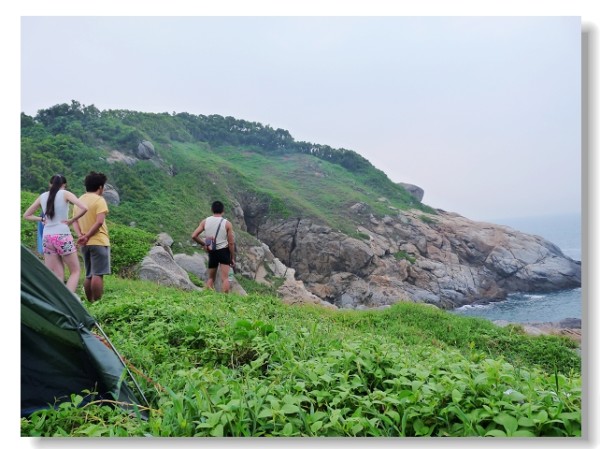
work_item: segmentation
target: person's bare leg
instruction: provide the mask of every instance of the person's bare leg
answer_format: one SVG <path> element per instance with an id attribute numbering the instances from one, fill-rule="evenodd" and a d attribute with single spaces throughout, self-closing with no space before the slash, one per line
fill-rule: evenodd
<path id="1" fill-rule="evenodd" d="M 216 277 L 216 273 L 217 269 L 215 268 L 209 268 L 208 271 L 208 279 L 206 285 L 207 289 L 214 289 L 214 285 Z"/>
<path id="2" fill-rule="evenodd" d="M 99 275 L 95 275 L 91 277 L 90 285 L 91 295 L 92 299 L 90 300 L 93 302 L 101 299 L 103 295 L 103 276 Z"/>
<path id="3" fill-rule="evenodd" d="M 85 294 L 87 299 L 91 302 L 93 302 L 93 298 L 92 294 L 91 283 L 92 279 L 87 277 L 86 277 L 83 284 Z"/>
<path id="4" fill-rule="evenodd" d="M 77 286 L 79 281 L 80 273 L 80 266 L 78 257 L 77 253 L 72 253 L 62 257 L 63 261 L 67 266 L 69 270 L 69 277 L 66 284 L 67 288 L 72 292 L 76 292 Z"/>
<path id="5" fill-rule="evenodd" d="M 83 285 L 86 297 L 90 302 L 94 302 L 102 298 L 103 292 L 103 276 L 94 275 L 89 278 L 85 278 Z"/>
<path id="6" fill-rule="evenodd" d="M 58 278 L 62 282 L 64 282 L 64 268 L 62 260 L 60 256 L 56 254 L 47 255 L 47 253 L 44 257 L 44 261 L 47 268 L 51 270 Z"/>
<path id="7" fill-rule="evenodd" d="M 229 293 L 230 289 L 230 284 L 228 276 L 230 268 L 230 266 L 228 265 L 221 264 L 220 267 L 221 282 L 222 288 L 222 292 L 225 293 Z"/>

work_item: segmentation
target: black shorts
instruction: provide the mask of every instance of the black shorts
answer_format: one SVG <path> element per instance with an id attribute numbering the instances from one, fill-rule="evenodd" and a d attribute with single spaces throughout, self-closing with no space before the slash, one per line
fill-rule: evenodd
<path id="1" fill-rule="evenodd" d="M 231 265 L 231 255 L 229 247 L 224 248 L 214 251 L 209 251 L 208 256 L 208 269 L 216 269 L 219 264 L 227 265 Z"/>

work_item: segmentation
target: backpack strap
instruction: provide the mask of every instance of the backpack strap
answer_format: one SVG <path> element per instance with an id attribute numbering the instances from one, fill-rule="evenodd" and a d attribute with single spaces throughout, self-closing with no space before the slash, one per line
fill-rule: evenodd
<path id="1" fill-rule="evenodd" d="M 216 243 L 216 242 L 220 228 L 222 223 L 224 219 L 223 217 L 220 221 L 215 234 L 215 245 Z"/>

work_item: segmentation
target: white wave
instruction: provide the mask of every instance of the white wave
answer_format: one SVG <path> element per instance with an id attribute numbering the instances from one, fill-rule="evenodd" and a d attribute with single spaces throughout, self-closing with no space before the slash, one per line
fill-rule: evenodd
<path id="1" fill-rule="evenodd" d="M 464 311 L 476 309 L 484 309 L 489 308 L 491 304 L 468 304 L 455 309 L 457 311 Z"/>
<path id="2" fill-rule="evenodd" d="M 542 299 L 546 297 L 546 295 L 534 294 L 527 294 L 523 295 L 525 298 L 534 299 Z"/>

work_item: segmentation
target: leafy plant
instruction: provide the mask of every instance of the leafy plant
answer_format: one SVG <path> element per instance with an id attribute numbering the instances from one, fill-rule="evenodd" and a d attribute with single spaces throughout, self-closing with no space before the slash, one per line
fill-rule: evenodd
<path id="1" fill-rule="evenodd" d="M 112 408 L 93 405 L 82 407 L 76 398 L 57 409 L 37 412 L 21 421 L 21 434 L 41 436 L 169 436 L 173 437 L 344 436 L 410 437 L 429 436 L 471 437 L 476 436 L 581 436 L 581 379 L 575 354 L 565 340 L 530 336 L 492 325 L 484 320 L 457 316 L 419 304 L 400 303 L 381 311 L 334 311 L 314 306 L 287 306 L 272 296 L 223 294 L 210 291 L 189 292 L 111 276 L 106 279 L 105 298 L 89 307 L 125 358 L 145 375 L 138 380 L 152 406 L 147 422 Z M 560 369 L 547 369 L 540 363 L 548 346 L 565 357 Z M 494 348 L 482 347 L 476 338 L 479 334 L 494 339 L 505 339 L 505 344 Z M 528 345 L 534 348 L 530 353 L 519 352 Z"/>
<path id="2" fill-rule="evenodd" d="M 416 263 L 416 258 L 405 251 L 402 251 L 402 250 L 395 253 L 394 256 L 397 260 L 406 260 L 412 264 Z"/>
<path id="3" fill-rule="evenodd" d="M 107 222 L 107 226 L 111 242 L 111 265 L 113 272 L 118 273 L 125 276 L 133 270 L 140 263 L 155 241 L 155 236 L 152 234 L 143 230 L 125 226 L 112 222 Z"/>
<path id="4" fill-rule="evenodd" d="M 436 223 L 436 220 L 433 218 L 427 215 L 420 215 L 419 217 L 421 221 L 422 221 L 427 224 L 432 224 Z"/>

